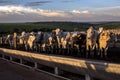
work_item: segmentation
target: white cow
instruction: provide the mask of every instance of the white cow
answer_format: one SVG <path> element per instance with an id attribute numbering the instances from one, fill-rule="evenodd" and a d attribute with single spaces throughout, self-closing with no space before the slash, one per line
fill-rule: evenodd
<path id="1" fill-rule="evenodd" d="M 37 34 L 36 32 L 35 39 L 33 42 L 33 46 L 35 50 L 40 52 L 41 50 L 42 41 L 43 37 L 43 32 L 39 31 Z"/>
<path id="2" fill-rule="evenodd" d="M 58 28 L 54 30 L 52 30 L 52 32 L 54 35 L 56 39 L 55 39 L 57 43 L 56 46 L 57 44 L 58 48 L 61 48 L 61 42 L 62 34 L 62 30 Z"/>
<path id="3" fill-rule="evenodd" d="M 94 49 L 95 51 L 95 47 L 97 50 L 98 46 L 98 43 L 97 42 L 99 34 L 97 30 L 93 30 L 95 29 L 92 27 L 91 27 L 87 30 L 86 43 L 86 57 L 90 56 L 91 54 L 91 52 L 92 54 Z"/>
<path id="4" fill-rule="evenodd" d="M 48 52 L 46 51 L 50 51 L 50 49 L 53 45 L 54 40 L 53 37 L 52 33 L 45 33 L 47 32 L 43 33 L 42 44 L 42 50 Z"/>
<path id="5" fill-rule="evenodd" d="M 28 40 L 30 33 L 28 32 L 27 34 L 24 30 L 21 34 L 19 39 L 20 47 L 24 47 L 26 51 L 27 49 L 28 51 Z"/>
<path id="6" fill-rule="evenodd" d="M 13 35 L 8 34 L 5 40 L 5 44 L 9 44 L 8 45 L 11 49 L 13 46 Z"/>
<path id="7" fill-rule="evenodd" d="M 36 37 L 35 38 L 35 33 L 33 32 L 31 32 L 28 39 L 27 43 L 29 48 L 31 49 L 29 50 L 33 50 L 33 44 Z"/>
<path id="8" fill-rule="evenodd" d="M 65 49 L 66 47 L 67 49 L 67 45 L 69 41 L 72 34 L 71 32 L 64 32 L 58 28 L 52 31 L 52 33 L 53 31 L 55 35 L 57 40 L 58 46 L 60 49 L 61 47 Z"/>

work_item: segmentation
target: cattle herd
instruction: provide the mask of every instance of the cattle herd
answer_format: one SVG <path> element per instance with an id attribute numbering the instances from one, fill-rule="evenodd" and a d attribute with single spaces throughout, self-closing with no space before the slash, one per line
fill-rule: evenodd
<path id="1" fill-rule="evenodd" d="M 18 35 L 15 31 L 14 34 L 9 34 L 5 36 L 2 35 L 0 38 L 0 45 L 1 47 L 5 47 L 15 49 L 28 51 L 32 51 L 40 53 L 56 54 L 69 55 L 78 55 L 83 56 L 87 58 L 91 57 L 95 57 L 97 56 L 101 58 L 106 58 L 107 56 L 107 51 L 110 46 L 109 45 L 111 42 L 114 43 L 118 41 L 116 34 L 110 31 L 111 30 L 106 30 L 102 27 L 98 27 L 100 28 L 97 30 L 92 27 L 88 27 L 90 28 L 86 31 L 82 31 L 66 32 L 58 28 L 49 32 L 44 32 L 40 31 L 36 32 L 26 32 L 24 31 L 20 34 Z"/>

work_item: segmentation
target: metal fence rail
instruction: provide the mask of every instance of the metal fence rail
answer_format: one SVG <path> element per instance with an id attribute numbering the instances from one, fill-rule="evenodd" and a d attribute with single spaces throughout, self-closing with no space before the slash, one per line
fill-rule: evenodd
<path id="1" fill-rule="evenodd" d="M 53 71 L 55 75 L 59 75 L 62 70 L 65 71 L 77 74 L 84 75 L 86 80 L 90 80 L 96 78 L 102 80 L 120 80 L 120 64 L 106 62 L 104 61 L 99 61 L 84 59 L 75 59 L 61 56 L 57 56 L 46 54 L 48 55 L 42 54 L 32 53 L 28 52 L 13 50 L 8 49 L 0 48 L 0 53 L 1 57 L 5 58 L 5 56 L 9 56 L 8 58 L 9 60 L 13 60 L 14 62 L 13 58 L 16 58 L 20 60 L 18 62 L 21 64 L 25 63 L 25 60 L 29 62 L 35 63 L 32 66 L 32 67 L 37 69 L 39 67 L 38 64 L 46 66 L 53 68 Z"/>

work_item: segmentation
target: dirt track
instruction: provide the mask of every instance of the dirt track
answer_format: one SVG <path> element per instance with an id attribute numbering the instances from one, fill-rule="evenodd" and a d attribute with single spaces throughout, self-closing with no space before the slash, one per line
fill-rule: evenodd
<path id="1" fill-rule="evenodd" d="M 20 66 L 16 64 L 5 61 L 1 59 L 0 60 L 0 80 L 61 80 L 56 78 L 43 73 L 39 72 L 26 68 L 22 66 Z"/>

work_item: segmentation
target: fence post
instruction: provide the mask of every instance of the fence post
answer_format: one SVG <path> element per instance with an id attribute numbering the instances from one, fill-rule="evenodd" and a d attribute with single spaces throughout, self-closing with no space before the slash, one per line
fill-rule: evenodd
<path id="1" fill-rule="evenodd" d="M 13 60 L 11 55 L 10 57 L 10 61 L 12 61 Z"/>
<path id="2" fill-rule="evenodd" d="M 57 76 L 58 74 L 58 67 L 55 67 L 54 72 Z"/>
<path id="3" fill-rule="evenodd" d="M 23 64 L 22 58 L 20 58 L 20 64 Z"/>
<path id="4" fill-rule="evenodd" d="M 85 74 L 85 80 L 93 80 L 91 76 L 89 74 Z"/>
<path id="5" fill-rule="evenodd" d="M 37 68 L 38 66 L 37 67 L 37 62 L 34 62 L 34 68 L 38 69 Z"/>

